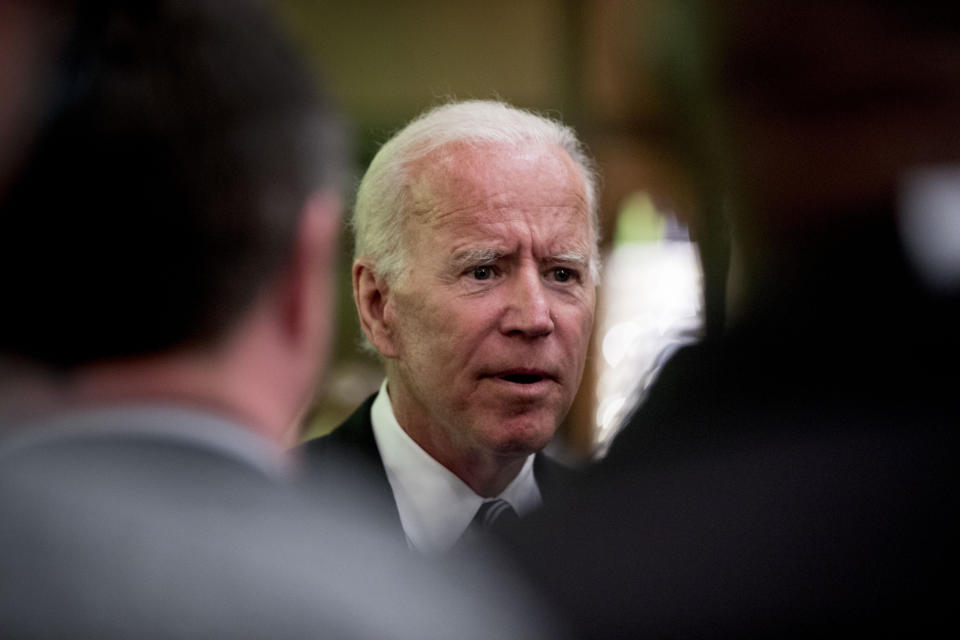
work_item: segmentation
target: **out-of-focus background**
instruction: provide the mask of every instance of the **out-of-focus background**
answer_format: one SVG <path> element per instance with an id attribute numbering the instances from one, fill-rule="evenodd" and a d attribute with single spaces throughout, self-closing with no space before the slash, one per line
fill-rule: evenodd
<path id="1" fill-rule="evenodd" d="M 603 452 L 630 406 L 636 401 L 663 355 L 673 346 L 696 336 L 703 326 L 703 278 L 693 245 L 698 194 L 677 143 L 676 121 L 655 77 L 665 44 L 676 50 L 688 45 L 667 0 L 486 0 L 480 3 L 455 0 L 278 0 L 276 6 L 342 107 L 352 129 L 357 180 L 381 143 L 421 110 L 448 99 L 496 98 L 558 118 L 575 127 L 598 163 L 603 182 L 600 210 L 604 272 L 598 298 L 595 333 L 581 390 L 553 448 L 555 456 L 575 462 Z M 339 301 L 334 362 L 308 421 L 305 437 L 314 437 L 332 429 L 378 387 L 383 377 L 379 363 L 358 348 L 359 332 L 350 289 L 351 239 L 345 230 L 340 260 Z"/>

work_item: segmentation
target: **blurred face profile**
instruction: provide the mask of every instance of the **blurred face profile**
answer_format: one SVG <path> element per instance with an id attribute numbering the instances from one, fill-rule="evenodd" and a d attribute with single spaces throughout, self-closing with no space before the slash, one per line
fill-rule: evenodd
<path id="1" fill-rule="evenodd" d="M 474 148 L 453 144 L 431 153 L 422 162 L 410 189 L 413 202 L 404 237 L 407 268 L 392 286 L 385 302 L 385 317 L 392 320 L 394 357 L 388 390 L 399 422 L 422 444 L 446 441 L 456 454 L 469 460 L 471 452 L 510 456 L 525 455 L 545 447 L 569 409 L 581 379 L 594 314 L 595 286 L 589 268 L 593 245 L 583 179 L 569 155 L 558 146 L 507 147 L 490 144 Z"/>

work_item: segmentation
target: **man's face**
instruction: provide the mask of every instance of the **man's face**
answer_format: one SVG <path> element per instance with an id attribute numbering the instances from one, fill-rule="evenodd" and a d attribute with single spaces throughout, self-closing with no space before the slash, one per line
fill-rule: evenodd
<path id="1" fill-rule="evenodd" d="M 416 208 L 405 229 L 407 268 L 387 294 L 383 313 L 391 328 L 396 357 L 388 361 L 389 391 L 399 422 L 410 435 L 438 460 L 452 459 L 461 464 L 475 455 L 518 457 L 540 449 L 548 443 L 570 406 L 581 379 L 593 319 L 596 288 L 589 269 L 593 246 L 583 180 L 569 156 L 559 146 L 519 148 L 491 145 L 478 148 L 448 147 L 425 158 L 411 191 Z"/>

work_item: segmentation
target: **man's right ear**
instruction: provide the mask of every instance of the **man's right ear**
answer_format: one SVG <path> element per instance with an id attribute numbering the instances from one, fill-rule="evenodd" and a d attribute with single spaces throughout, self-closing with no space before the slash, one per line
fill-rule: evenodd
<path id="1" fill-rule="evenodd" d="M 384 278 L 378 277 L 370 263 L 363 259 L 356 259 L 353 264 L 352 277 L 354 299 L 362 330 L 369 341 L 383 357 L 395 357 L 397 352 L 391 318 L 387 310 L 389 289 Z"/>

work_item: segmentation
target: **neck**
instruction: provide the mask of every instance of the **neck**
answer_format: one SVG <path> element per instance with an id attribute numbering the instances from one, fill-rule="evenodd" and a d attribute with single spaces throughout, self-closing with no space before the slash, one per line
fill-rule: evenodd
<path id="1" fill-rule="evenodd" d="M 523 467 L 527 456 L 502 458 L 493 460 L 464 461 L 457 470 L 445 465 L 471 488 L 478 495 L 485 498 L 497 496 L 502 493 L 519 474 Z"/>
<path id="2" fill-rule="evenodd" d="M 326 334 L 318 304 L 310 306 L 311 319 L 300 318 L 307 313 L 295 304 L 286 304 L 285 289 L 280 285 L 267 289 L 223 335 L 202 344 L 149 354 L 104 360 L 83 365 L 64 377 L 36 369 L 32 378 L 38 382 L 28 395 L 33 398 L 35 413 L 55 408 L 108 403 L 163 402 L 189 405 L 224 415 L 280 448 L 287 448 L 296 443 L 298 423 L 314 394 L 317 377 L 322 368 Z M 27 367 L 22 363 L 9 363 L 15 369 L 7 369 L 0 358 L 0 400 L 4 399 L 4 381 L 17 378 Z"/>
<path id="3" fill-rule="evenodd" d="M 9 419 L 16 421 L 52 412 L 106 405 L 140 403 L 181 405 L 211 412 L 225 417 L 280 448 L 286 448 L 293 434 L 296 415 L 287 399 L 264 387 L 263 376 L 256 373 L 257 369 L 244 365 L 232 351 L 218 348 L 210 350 L 187 350 L 148 356 L 108 360 L 87 364 L 63 375 L 36 369 L 26 371 L 11 384 L 12 377 L 6 376 L 0 398 L 16 399 L 14 404 L 5 403 L 4 412 Z"/>
<path id="4" fill-rule="evenodd" d="M 152 357 L 105 361 L 84 366 L 64 379 L 60 386 L 64 406 L 76 406 L 138 402 L 178 404 L 192 406 L 224 415 L 269 440 L 277 441 L 269 419 L 263 409 L 243 400 L 239 381 L 219 359 L 201 354 L 183 353 Z"/>
<path id="5" fill-rule="evenodd" d="M 427 453 L 454 474 L 481 497 L 491 497 L 499 495 L 518 476 L 529 454 L 498 455 L 478 449 L 464 450 L 458 448 L 439 434 L 437 429 L 416 429 L 417 423 L 398 417 L 398 422 L 406 433 Z"/>

